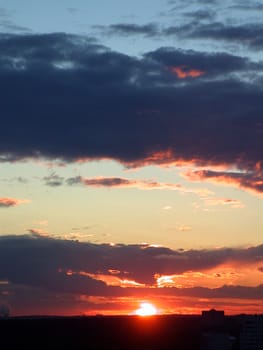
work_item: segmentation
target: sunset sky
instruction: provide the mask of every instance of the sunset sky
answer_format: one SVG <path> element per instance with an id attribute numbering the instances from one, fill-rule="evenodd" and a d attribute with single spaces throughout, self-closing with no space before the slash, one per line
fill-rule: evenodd
<path id="1" fill-rule="evenodd" d="M 133 314 L 141 303 L 153 303 L 160 313 L 199 313 L 204 309 L 224 309 L 226 314 L 249 313 L 263 313 L 263 245 L 262 232 L 263 186 L 263 5 L 261 1 L 225 0 L 62 0 L 0 0 L 0 84 L 1 88 L 0 187 L 0 309 L 7 306 L 11 315 Z"/>

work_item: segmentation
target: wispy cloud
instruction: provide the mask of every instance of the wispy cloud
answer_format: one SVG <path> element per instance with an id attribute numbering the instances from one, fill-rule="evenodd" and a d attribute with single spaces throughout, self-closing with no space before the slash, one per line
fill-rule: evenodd
<path id="1" fill-rule="evenodd" d="M 15 33 L 26 33 L 32 31 L 27 27 L 21 26 L 15 23 L 12 18 L 12 13 L 3 8 L 0 8 L 0 27 L 2 32 Z"/>
<path id="2" fill-rule="evenodd" d="M 36 221 L 33 223 L 41 226 L 48 226 L 48 220 L 41 220 L 40 221 Z"/>
<path id="3" fill-rule="evenodd" d="M 64 178 L 54 173 L 52 173 L 52 174 L 43 178 L 43 181 L 44 179 L 46 185 L 53 187 L 57 187 L 62 185 L 64 181 Z"/>
<path id="4" fill-rule="evenodd" d="M 152 37 L 156 36 L 160 33 L 159 28 L 156 23 L 143 24 L 143 25 L 131 23 L 119 23 L 117 24 L 113 24 L 108 26 L 104 26 L 100 25 L 93 26 L 94 29 L 97 30 L 103 34 L 112 35 L 132 36 L 137 35 L 135 36 L 142 35 L 148 37 Z"/>
<path id="5" fill-rule="evenodd" d="M 176 183 L 175 184 L 171 183 L 167 183 L 159 182 L 151 180 L 143 180 L 131 179 L 116 177 L 104 177 L 100 176 L 98 177 L 88 178 L 77 176 L 78 177 L 68 178 L 66 181 L 68 185 L 72 185 L 81 184 L 86 186 L 102 188 L 104 187 L 113 188 L 135 188 L 143 190 L 172 190 L 177 191 L 183 193 L 193 193 L 201 196 L 205 196 L 213 193 L 209 190 L 204 188 L 188 188 L 180 184 Z"/>
<path id="6" fill-rule="evenodd" d="M 224 42 L 228 42 L 237 44 L 247 46 L 251 49 L 259 50 L 263 47 L 262 33 L 263 25 L 259 22 L 254 23 L 250 22 L 238 24 L 232 24 L 215 21 L 216 16 L 216 12 L 208 8 L 204 10 L 190 11 L 181 12 L 182 16 L 192 19 L 190 22 L 171 26 L 162 27 L 155 23 L 142 24 L 126 23 L 120 23 L 107 26 L 99 25 L 93 27 L 100 34 L 119 36 L 141 36 L 153 38 L 166 38 L 171 36 L 175 36 L 179 38 L 192 39 L 222 40 Z M 229 6 L 229 9 L 234 9 L 248 11 L 262 11 L 262 4 L 240 4 L 240 6 Z"/>
<path id="7" fill-rule="evenodd" d="M 170 210 L 173 208 L 171 206 L 167 205 L 161 208 L 164 210 Z"/>
<path id="8" fill-rule="evenodd" d="M 262 35 L 263 27 L 261 23 L 250 23 L 235 25 L 224 24 L 220 22 L 211 22 L 213 23 L 205 24 L 193 23 L 187 27 L 184 27 L 185 30 L 183 34 L 180 28 L 174 28 L 174 31 L 181 35 L 188 37 L 199 39 L 201 38 L 206 39 L 213 39 L 240 44 L 248 46 L 252 49 L 258 50 L 262 49 L 263 45 Z"/>
<path id="9" fill-rule="evenodd" d="M 232 208 L 243 208 L 244 206 L 244 205 L 240 200 L 228 198 L 221 198 L 211 197 L 209 198 L 204 198 L 204 201 L 205 205 L 210 206 L 228 206 Z"/>
<path id="10" fill-rule="evenodd" d="M 180 224 L 182 225 L 178 225 L 176 228 L 176 230 L 184 232 L 192 230 L 192 227 L 188 225 L 186 225 Z"/>

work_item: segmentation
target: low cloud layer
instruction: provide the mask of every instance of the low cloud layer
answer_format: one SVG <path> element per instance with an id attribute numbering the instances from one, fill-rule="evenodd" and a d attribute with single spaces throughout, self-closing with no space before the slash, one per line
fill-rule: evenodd
<path id="1" fill-rule="evenodd" d="M 30 291 L 37 290 L 43 295 L 61 295 L 62 299 L 69 295 L 74 295 L 78 299 L 82 294 L 87 299 L 93 297 L 99 298 L 139 297 L 145 295 L 173 297 L 184 296 L 203 298 L 235 298 L 258 299 L 263 297 L 263 287 L 255 281 L 255 285 L 235 285 L 231 283 L 237 279 L 242 269 L 250 269 L 251 273 L 261 276 L 263 261 L 263 245 L 246 248 L 228 248 L 200 250 L 173 250 L 168 248 L 145 245 L 129 245 L 119 244 L 115 245 L 87 243 L 69 240 L 63 240 L 40 236 L 35 231 L 33 235 L 19 236 L 1 236 L 0 241 L 0 281 L 6 282 L 0 284 L 0 288 L 11 302 L 15 299 L 17 307 L 23 302 L 22 286 Z M 188 282 L 195 281 L 194 285 L 184 287 L 176 284 L 165 289 L 166 276 L 170 276 L 170 280 L 181 281 L 187 276 Z M 202 280 L 207 281 L 212 278 L 222 285 L 215 288 L 210 288 L 202 284 Z M 157 279 L 159 286 L 163 285 L 163 288 L 158 288 Z"/>

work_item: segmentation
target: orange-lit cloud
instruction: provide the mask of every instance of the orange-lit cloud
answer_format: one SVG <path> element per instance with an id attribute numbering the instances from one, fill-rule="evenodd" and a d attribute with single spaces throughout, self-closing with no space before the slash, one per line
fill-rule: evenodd
<path id="1" fill-rule="evenodd" d="M 188 288 L 193 288 L 199 286 L 207 288 L 219 288 L 225 285 L 229 285 L 231 286 L 236 285 L 251 286 L 249 287 L 257 286 L 260 282 L 262 278 L 262 273 L 256 268 L 249 268 L 245 265 L 235 266 L 230 264 L 228 265 L 223 265 L 216 268 L 205 271 L 188 271 L 181 274 L 167 275 L 161 275 L 163 276 L 156 275 L 157 286 L 162 288 L 165 287 Z"/>
<path id="2" fill-rule="evenodd" d="M 114 270 L 108 269 L 110 270 L 108 270 L 110 274 L 91 273 L 83 271 L 78 271 L 78 272 L 70 270 L 65 271 L 65 274 L 69 276 L 76 275 L 83 276 L 87 276 L 99 281 L 103 281 L 107 286 L 118 286 L 124 288 L 132 287 L 135 288 L 142 288 L 147 286 L 143 283 L 139 283 L 133 280 L 120 278 L 116 276 L 117 272 Z M 63 272 L 63 269 L 59 269 L 60 272 Z"/>
<path id="3" fill-rule="evenodd" d="M 200 70 L 196 69 L 189 68 L 185 66 L 178 66 L 176 67 L 169 67 L 169 70 L 175 74 L 176 74 L 179 79 L 194 78 L 200 77 L 201 76 L 205 74 L 205 72 Z"/>
<path id="4" fill-rule="evenodd" d="M 10 296 L 10 300 L 15 306 L 14 313 L 18 314 L 23 310 L 33 310 L 38 313 L 43 309 L 55 311 L 61 306 L 60 313 L 82 310 L 93 312 L 99 308 L 117 313 L 121 310 L 127 310 L 132 305 L 127 302 L 133 300 L 147 299 L 154 304 L 160 306 L 162 310 L 174 310 L 178 307 L 181 311 L 202 309 L 206 305 L 220 306 L 228 311 L 236 309 L 230 306 L 244 304 L 248 309 L 256 311 L 258 307 L 255 303 L 262 306 L 263 294 L 262 278 L 263 274 L 263 245 L 244 248 L 232 248 L 188 250 L 173 250 L 162 246 L 114 244 L 96 244 L 46 237 L 38 235 L 0 237 L 0 254 L 1 258 L 0 273 L 8 283 L 0 286 Z M 117 305 L 111 304 L 114 299 Z M 195 305 L 191 302 L 195 299 Z"/>
<path id="5" fill-rule="evenodd" d="M 210 181 L 216 183 L 220 183 L 225 185 L 229 185 L 233 186 L 250 191 L 254 193 L 262 195 L 263 193 L 263 176 L 262 172 L 255 169 L 254 171 L 244 172 L 228 172 L 207 170 L 187 171 L 184 175 L 188 180 L 195 181 Z"/>
<path id="6" fill-rule="evenodd" d="M 161 167 L 167 168 L 172 167 L 196 167 L 194 166 L 200 167 L 209 166 L 213 169 L 222 171 L 227 170 L 231 168 L 230 164 L 229 164 L 222 159 L 221 158 L 220 162 L 216 162 L 212 159 L 207 159 L 200 157 L 202 156 L 185 155 L 185 157 L 179 155 L 174 149 L 170 147 L 163 150 L 158 151 L 150 152 L 142 159 L 134 161 L 123 162 L 127 169 L 134 169 L 147 166 L 153 165 L 157 165 Z"/>
<path id="7" fill-rule="evenodd" d="M 13 207 L 22 204 L 31 202 L 29 200 L 25 199 L 18 199 L 14 198 L 4 197 L 5 198 L 0 198 L 0 208 L 4 208 Z"/>
<path id="8" fill-rule="evenodd" d="M 161 313 L 168 314 L 201 314 L 202 310 L 209 310 L 213 308 L 220 310 L 224 310 L 227 315 L 236 314 L 240 314 L 240 312 L 253 314 L 254 313 L 262 313 L 263 302 L 261 298 L 252 300 L 243 298 L 230 299 L 232 298 L 220 298 L 216 297 L 212 298 L 185 296 L 172 296 L 158 295 L 158 297 L 151 295 L 148 299 L 155 305 L 157 306 Z M 91 315 L 102 314 L 107 315 L 116 314 L 133 314 L 138 306 L 138 300 L 145 300 L 141 297 L 136 298 L 132 297 L 110 297 L 106 298 L 100 297 L 88 297 L 85 295 L 81 295 L 76 299 L 88 305 L 85 310 L 87 315 Z M 118 308 L 116 313 L 116 307 Z"/>
<path id="9" fill-rule="evenodd" d="M 196 286 L 200 286 L 210 288 L 217 288 L 225 284 L 228 284 L 229 278 L 232 282 L 234 277 L 230 274 L 225 273 L 223 274 L 216 273 L 212 273 L 197 271 L 190 271 L 182 274 L 168 275 L 160 276 L 156 276 L 157 282 L 158 287 L 165 287 L 188 288 L 192 288 Z"/>
<path id="10" fill-rule="evenodd" d="M 144 158 L 144 159 L 131 162 L 124 162 L 128 169 L 129 168 L 134 168 L 146 166 L 154 164 L 159 164 L 157 165 L 167 167 L 174 166 L 182 166 L 193 165 L 196 163 L 198 163 L 198 159 L 193 159 L 189 160 L 181 158 L 175 155 L 173 151 L 172 150 L 168 148 L 169 149 L 152 152 L 148 154 Z"/>

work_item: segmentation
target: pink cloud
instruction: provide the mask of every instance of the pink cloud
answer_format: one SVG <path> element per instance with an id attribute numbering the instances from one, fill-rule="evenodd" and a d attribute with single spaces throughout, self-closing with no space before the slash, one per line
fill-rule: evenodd
<path id="1" fill-rule="evenodd" d="M 1 198 L 0 199 L 0 208 L 5 208 L 14 207 L 21 204 L 27 203 L 31 202 L 29 200 L 25 199 L 20 199 L 5 197 Z"/>

